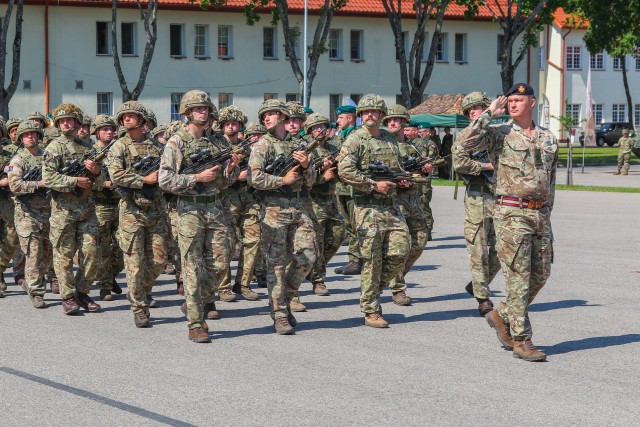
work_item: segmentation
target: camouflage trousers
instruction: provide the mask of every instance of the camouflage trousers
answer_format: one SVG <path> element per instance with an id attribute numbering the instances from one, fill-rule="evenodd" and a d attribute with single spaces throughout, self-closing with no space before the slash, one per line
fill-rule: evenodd
<path id="1" fill-rule="evenodd" d="M 553 260 L 552 233 L 550 218 L 550 213 L 547 208 L 540 210 L 503 206 L 496 206 L 494 216 L 497 238 L 497 251 L 505 279 L 506 299 L 497 311 L 503 319 L 509 321 L 515 340 L 522 340 L 531 339 L 532 330 L 528 315 L 528 308 L 544 285 L 550 274 L 551 264 Z"/>
<path id="2" fill-rule="evenodd" d="M 252 279 L 260 245 L 260 205 L 257 203 L 252 194 L 247 191 L 247 187 L 243 187 L 243 189 L 227 192 L 227 196 L 223 200 L 223 204 L 225 211 L 229 212 L 231 216 L 230 235 L 236 239 L 239 235 L 240 251 L 239 258 L 235 282 L 243 286 L 249 286 Z M 230 288 L 231 278 L 231 269 L 229 264 L 225 270 L 219 289 Z M 231 249 L 234 249 L 234 245 L 231 245 Z"/>
<path id="3" fill-rule="evenodd" d="M 315 232 L 318 249 L 316 261 L 310 275 L 311 283 L 324 283 L 326 276 L 326 265 L 337 252 L 343 240 L 345 229 L 345 222 L 343 218 L 339 213 L 335 196 L 331 195 L 326 196 L 313 194 L 313 209 L 315 216 Z"/>
<path id="4" fill-rule="evenodd" d="M 425 220 L 429 234 L 432 232 L 434 224 L 434 219 L 431 207 L 430 208 L 431 199 L 432 201 L 433 188 L 430 182 L 421 186 L 421 193 L 422 193 L 420 197 L 422 210 L 425 216 Z"/>
<path id="5" fill-rule="evenodd" d="M 14 202 L 11 198 L 0 195 L 0 274 L 5 271 L 13 258 L 13 263 L 14 277 L 18 275 L 24 275 L 25 263 L 25 257 L 23 252 L 19 247 L 19 239 L 15 229 L 15 213 Z"/>
<path id="6" fill-rule="evenodd" d="M 207 203 L 190 202 L 179 198 L 177 204 L 178 222 L 177 226 L 178 240 L 182 263 L 182 271 L 187 309 L 188 328 L 194 328 L 202 325 L 204 313 L 204 305 L 213 301 L 217 282 L 221 279 L 221 274 L 229 263 L 229 231 L 220 197 Z"/>
<path id="7" fill-rule="evenodd" d="M 151 292 L 155 281 L 165 268 L 167 254 L 165 213 L 163 199 L 147 210 L 140 209 L 137 205 L 130 200 L 122 199 L 119 205 L 119 217 L 118 240 L 120 247 L 123 252 L 128 291 L 134 312 L 146 312 L 148 308 L 146 296 Z"/>
<path id="8" fill-rule="evenodd" d="M 49 221 L 51 210 L 49 201 L 35 194 L 31 199 L 38 198 L 25 204 L 18 202 L 15 207 L 15 225 L 22 250 L 25 255 L 25 280 L 30 294 L 44 296 L 46 289 L 44 281 L 44 275 L 52 261 L 52 249 L 49 237 L 50 228 Z"/>
<path id="9" fill-rule="evenodd" d="M 495 198 L 488 189 L 484 192 L 467 190 L 465 198 L 465 213 L 464 234 L 471 267 L 472 282 L 474 297 L 481 299 L 486 299 L 490 297 L 490 289 L 489 285 L 500 269 L 500 262 L 497 255 L 496 246 L 496 236 L 493 219 L 493 214 L 495 206 Z"/>
<path id="10" fill-rule="evenodd" d="M 59 281 L 61 298 L 66 299 L 73 297 L 76 291 L 88 294 L 95 279 L 99 262 L 98 257 L 98 224 L 95 212 L 95 205 L 92 199 L 79 202 L 75 197 L 60 193 L 51 203 L 50 232 L 50 239 L 53 250 L 53 263 L 56 275 Z M 73 257 L 78 253 L 79 267 L 74 277 L 73 271 Z"/>
<path id="11" fill-rule="evenodd" d="M 257 253 L 256 260 L 254 268 L 254 272 L 256 276 L 266 276 L 267 272 L 266 259 L 259 244 L 258 252 Z"/>
<path id="12" fill-rule="evenodd" d="M 312 215 L 305 207 L 307 202 L 299 198 L 269 197 L 263 207 L 261 227 L 261 246 L 267 262 L 267 278 L 268 292 L 272 307 L 272 314 L 275 318 L 287 316 L 288 310 L 287 305 L 291 298 L 295 297 L 302 282 L 312 268 L 316 260 L 317 247 Z"/>
<path id="13" fill-rule="evenodd" d="M 124 269 L 124 263 L 123 254 L 120 248 L 117 240 L 118 220 L 119 212 L 117 203 L 119 199 L 112 199 L 112 204 L 96 201 L 96 215 L 98 222 L 99 231 L 98 242 L 99 263 L 96 278 L 99 288 L 104 289 L 111 290 L 113 279 Z"/>
<path id="14" fill-rule="evenodd" d="M 624 166 L 624 170 L 628 172 L 630 168 L 630 165 L 631 153 L 619 153 L 617 159 L 617 168 L 619 172 Z"/>
<path id="15" fill-rule="evenodd" d="M 361 276 L 361 292 L 360 303 L 361 311 L 365 313 L 375 313 L 380 312 L 380 290 L 391 283 L 393 279 L 403 272 L 404 265 L 410 250 L 410 240 L 408 227 L 398 206 L 387 206 L 355 205 L 355 217 L 360 248 L 363 260 L 363 264 Z"/>
<path id="16" fill-rule="evenodd" d="M 360 250 L 356 228 L 354 213 L 354 204 L 352 196 L 341 195 L 337 196 L 338 203 L 337 206 L 339 212 L 344 220 L 345 230 L 345 236 L 348 240 L 349 244 L 348 255 L 349 262 L 359 263 L 361 260 Z"/>
<path id="17" fill-rule="evenodd" d="M 405 276 L 422 254 L 427 243 L 428 239 L 428 228 L 425 219 L 425 215 L 422 210 L 419 195 L 416 191 L 416 194 L 403 194 L 398 196 L 399 208 L 405 219 L 411 240 L 409 252 L 403 268 L 402 272 L 395 277 L 389 285 L 392 292 L 398 292 L 406 290 Z"/>
<path id="18" fill-rule="evenodd" d="M 168 231 L 167 235 L 168 249 L 168 260 L 173 263 L 176 271 L 176 279 L 180 278 L 181 270 L 181 256 L 178 241 L 178 234 L 177 230 L 178 224 L 177 200 L 170 200 L 168 203 L 168 215 L 166 220 L 170 227 L 167 227 Z"/>

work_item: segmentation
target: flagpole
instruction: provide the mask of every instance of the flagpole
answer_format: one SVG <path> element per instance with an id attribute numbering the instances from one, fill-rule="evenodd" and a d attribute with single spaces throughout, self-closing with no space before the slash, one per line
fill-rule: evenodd
<path id="1" fill-rule="evenodd" d="M 589 62 L 588 77 L 587 77 L 586 100 L 586 106 L 585 104 L 586 118 L 583 136 L 582 159 L 582 164 L 581 173 L 585 174 L 585 166 L 586 148 L 587 142 L 595 138 L 595 131 L 594 126 L 592 89 L 591 80 L 591 67 Z"/>

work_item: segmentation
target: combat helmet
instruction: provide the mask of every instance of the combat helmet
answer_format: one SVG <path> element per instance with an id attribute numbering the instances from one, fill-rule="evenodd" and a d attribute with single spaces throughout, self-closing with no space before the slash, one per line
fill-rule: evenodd
<path id="1" fill-rule="evenodd" d="M 146 107 L 145 108 L 146 112 L 145 119 L 150 129 L 152 129 L 158 126 L 158 124 L 157 119 L 155 114 L 150 108 Z"/>
<path id="2" fill-rule="evenodd" d="M 359 101 L 356 110 L 356 114 L 359 115 L 364 111 L 371 110 L 376 110 L 380 111 L 386 115 L 387 113 L 387 108 L 386 104 L 384 100 L 380 95 L 374 94 L 367 94 L 362 97 Z"/>
<path id="3" fill-rule="evenodd" d="M 69 103 L 62 103 L 52 111 L 54 125 L 57 126 L 60 119 L 65 118 L 71 118 L 75 119 L 78 124 L 82 122 L 82 113 L 80 109 L 76 105 Z"/>
<path id="4" fill-rule="evenodd" d="M 161 124 L 153 128 L 151 132 L 152 136 L 156 137 L 160 134 L 162 134 L 165 138 L 167 133 L 168 127 L 169 126 L 165 124 Z"/>
<path id="5" fill-rule="evenodd" d="M 303 106 L 303 105 L 296 101 L 290 101 L 285 104 L 285 106 L 290 112 L 290 113 L 289 117 L 294 118 L 298 118 L 302 120 L 305 120 L 306 116 L 306 112 L 304 107 Z"/>
<path id="6" fill-rule="evenodd" d="M 48 127 L 49 124 L 46 116 L 38 111 L 30 112 L 27 116 L 27 120 L 39 120 L 42 124 L 44 128 Z"/>
<path id="7" fill-rule="evenodd" d="M 184 94 L 180 103 L 179 110 L 179 114 L 185 115 L 188 110 L 194 107 L 203 106 L 208 107 L 212 110 L 215 110 L 215 107 L 212 102 L 209 95 L 205 92 L 200 90 L 192 90 Z"/>
<path id="8" fill-rule="evenodd" d="M 487 107 L 491 104 L 491 100 L 484 93 L 477 91 L 468 94 L 464 97 L 461 106 L 462 113 L 465 114 L 467 113 L 467 110 L 474 106 L 479 105 L 484 105 Z"/>
<path id="9" fill-rule="evenodd" d="M 306 134 L 310 134 L 311 128 L 317 125 L 323 124 L 329 127 L 329 121 L 326 117 L 321 114 L 317 113 L 311 113 L 309 115 L 304 123 L 304 130 Z"/>
<path id="10" fill-rule="evenodd" d="M 5 126 L 8 133 L 12 128 L 17 127 L 19 126 L 22 121 L 22 119 L 20 118 L 11 118 L 7 120 Z"/>
<path id="11" fill-rule="evenodd" d="M 258 111 L 258 116 L 260 121 L 262 121 L 263 115 L 267 112 L 273 111 L 277 111 L 282 114 L 286 115 L 288 118 L 292 113 L 287 109 L 285 105 L 282 101 L 275 99 L 269 99 L 262 102 Z"/>
<path id="12" fill-rule="evenodd" d="M 260 135 L 267 133 L 267 128 L 257 122 L 250 122 L 246 124 L 246 125 L 244 133 L 246 137 L 257 134 L 262 134 Z"/>
<path id="13" fill-rule="evenodd" d="M 121 125 L 123 124 L 122 120 L 124 115 L 130 113 L 137 114 L 142 120 L 144 122 L 146 121 L 147 113 L 147 109 L 143 105 L 143 104 L 137 101 L 127 101 L 120 106 L 116 115 L 116 122 Z M 139 123 L 140 126 L 144 123 Z"/>
<path id="14" fill-rule="evenodd" d="M 387 107 L 387 114 L 382 121 L 385 122 L 389 119 L 394 118 L 402 118 L 406 120 L 406 124 L 410 122 L 410 117 L 407 110 L 404 106 L 397 104 L 393 104 Z"/>
<path id="15" fill-rule="evenodd" d="M 57 138 L 61 135 L 60 130 L 56 127 L 49 127 L 44 130 L 43 143 L 43 145 L 46 147 L 51 141 Z"/>
<path id="16" fill-rule="evenodd" d="M 114 131 L 117 130 L 117 124 L 110 115 L 100 114 L 93 118 L 91 124 L 90 133 L 95 135 L 98 130 L 103 127 L 109 126 L 113 127 Z"/>
<path id="17" fill-rule="evenodd" d="M 37 132 L 40 138 L 43 136 L 43 131 L 42 127 L 38 121 L 34 120 L 25 120 L 20 123 L 17 129 L 16 136 L 19 140 L 24 133 L 31 132 Z"/>
<path id="18" fill-rule="evenodd" d="M 230 121 L 234 121 L 239 122 L 241 126 L 245 124 L 248 119 L 246 115 L 235 105 L 231 105 L 220 110 L 218 121 L 219 124 L 222 125 L 226 122 Z"/>

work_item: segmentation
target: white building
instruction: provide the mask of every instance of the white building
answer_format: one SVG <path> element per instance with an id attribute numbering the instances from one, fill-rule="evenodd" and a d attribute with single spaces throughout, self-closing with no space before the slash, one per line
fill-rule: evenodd
<path id="1" fill-rule="evenodd" d="M 554 21 L 541 35 L 542 53 L 544 57 L 540 73 L 540 92 L 543 96 L 540 101 L 548 105 L 549 116 L 561 116 L 568 112 L 573 114 L 578 123 L 586 117 L 586 90 L 589 67 L 591 67 L 592 91 L 595 124 L 614 121 L 634 123 L 636 127 L 640 126 L 640 55 L 635 57 L 629 56 L 625 57 L 628 82 L 634 105 L 633 117 L 630 117 L 622 77 L 622 58 L 615 58 L 605 52 L 591 54 L 586 48 L 583 39 L 587 29 L 585 24 L 580 29 L 566 23 L 568 16 L 561 10 L 557 10 Z M 558 135 L 560 126 L 557 120 L 550 118 L 550 128 Z M 569 108 L 565 109 L 565 100 Z"/>
<path id="2" fill-rule="evenodd" d="M 298 85 L 284 52 L 282 29 L 271 27 L 268 13 L 254 26 L 246 25 L 239 0 L 232 0 L 222 9 L 203 11 L 186 0 L 161 0 L 158 15 L 158 37 L 153 59 L 140 100 L 154 110 L 160 122 L 176 118 L 178 99 L 188 90 L 198 88 L 208 92 L 218 107 L 235 104 L 255 120 L 259 103 L 268 97 L 295 99 Z M 122 98 L 111 54 L 111 2 L 107 0 L 82 1 L 78 0 L 27 0 L 24 12 L 21 73 L 19 87 L 10 104 L 11 116 L 23 116 L 33 110 L 50 111 L 62 102 L 76 103 L 91 115 L 116 112 Z M 356 100 L 363 94 L 373 92 L 381 94 L 388 103 L 395 103 L 400 92 L 400 79 L 392 32 L 381 2 L 352 0 L 334 16 L 328 53 L 321 57 L 313 87 L 310 106 L 316 111 L 328 115 L 350 98 Z M 448 12 L 434 70 L 424 95 L 439 93 L 464 93 L 481 89 L 493 97 L 502 92 L 498 59 L 500 29 L 485 9 L 475 21 L 463 21 L 462 8 L 453 5 Z M 118 13 L 118 47 L 122 66 L 131 91 L 137 82 L 145 44 L 144 26 L 134 1 L 122 0 Z M 517 70 L 515 81 L 527 81 L 537 88 L 540 68 L 538 50 L 532 50 Z M 290 24 L 303 29 L 302 1 L 290 2 Z M 317 0 L 310 1 L 309 34 L 311 40 L 316 23 Z M 7 71 L 11 63 L 10 47 L 13 40 L 15 13 L 7 41 Z M 409 35 L 413 35 L 415 20 L 409 16 L 402 23 Z M 0 13 L 4 14 L 7 5 L 0 5 Z M 299 39 L 298 50 L 303 49 Z"/>

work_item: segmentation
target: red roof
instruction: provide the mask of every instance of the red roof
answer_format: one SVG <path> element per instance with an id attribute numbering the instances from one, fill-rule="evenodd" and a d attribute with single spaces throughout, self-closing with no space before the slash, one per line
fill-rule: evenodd
<path id="1" fill-rule="evenodd" d="M 335 15 L 370 16 L 387 16 L 381 0 L 349 0 L 345 6 Z M 111 0 L 53 0 L 49 2 L 49 6 L 77 6 L 100 7 L 111 7 Z M 180 9 L 195 10 L 199 9 L 199 1 L 192 2 L 188 0 L 159 0 L 159 6 L 163 9 Z M 226 6 L 218 8 L 212 8 L 209 10 L 230 11 L 242 10 L 249 0 L 227 0 Z M 449 19 L 463 19 L 465 8 L 456 4 L 450 4 L 445 16 Z M 289 0 L 289 11 L 293 14 L 302 14 L 304 9 L 304 0 Z M 482 5 L 475 20 L 489 20 L 494 17 L 488 7 Z M 315 14 L 325 3 L 321 0 L 308 0 L 308 9 L 310 14 Z M 412 2 L 405 0 L 403 4 L 403 15 L 413 16 Z M 118 0 L 119 4 L 126 7 L 137 7 L 137 0 Z M 46 0 L 25 0 L 26 4 L 44 4 Z M 500 3 L 504 10 L 507 4 L 507 0 L 493 0 Z"/>
<path id="2" fill-rule="evenodd" d="M 561 28 L 568 29 L 587 29 L 589 26 L 589 21 L 585 19 L 581 19 L 580 17 L 567 13 L 562 8 L 558 8 L 553 14 L 555 26 L 556 25 Z"/>

